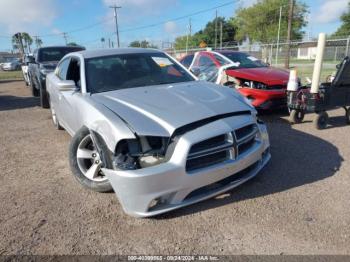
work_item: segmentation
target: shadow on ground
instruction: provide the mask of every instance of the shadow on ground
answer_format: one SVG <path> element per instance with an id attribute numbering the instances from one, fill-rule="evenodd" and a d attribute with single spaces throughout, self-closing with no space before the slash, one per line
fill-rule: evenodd
<path id="1" fill-rule="evenodd" d="M 284 120 L 277 115 L 273 116 L 268 114 L 260 117 L 267 123 L 270 137 L 272 159 L 266 168 L 255 178 L 226 194 L 224 198 L 215 198 L 186 207 L 157 217 L 159 219 L 169 219 L 175 217 L 186 215 L 244 200 L 255 198 L 281 192 L 325 179 L 334 175 L 341 165 L 343 160 L 336 147 L 328 142 L 312 135 L 294 129 Z"/>
<path id="2" fill-rule="evenodd" d="M 5 95 L 4 96 L 0 96 L 0 111 L 12 110 L 19 109 L 28 108 L 32 107 L 39 106 L 39 98 L 35 97 L 21 97 Z"/>

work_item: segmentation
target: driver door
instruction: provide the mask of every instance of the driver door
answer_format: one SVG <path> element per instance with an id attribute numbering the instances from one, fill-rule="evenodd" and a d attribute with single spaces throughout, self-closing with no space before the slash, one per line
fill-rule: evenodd
<path id="1" fill-rule="evenodd" d="M 81 83 L 80 79 L 81 74 L 80 69 L 80 59 L 77 57 L 71 57 L 67 69 L 66 74 L 62 76 L 64 78 L 61 80 L 69 80 L 74 81 L 76 88 L 75 90 L 60 91 L 59 97 L 61 106 L 61 112 L 64 116 L 67 125 L 71 133 L 76 132 L 79 127 L 79 121 L 76 119 L 78 115 L 77 106 L 81 97 Z"/>

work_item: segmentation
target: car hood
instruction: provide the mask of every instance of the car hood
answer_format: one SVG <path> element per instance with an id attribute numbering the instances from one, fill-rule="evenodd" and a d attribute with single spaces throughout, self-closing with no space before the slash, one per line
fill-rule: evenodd
<path id="1" fill-rule="evenodd" d="M 198 81 L 168 85 L 151 86 L 132 88 L 95 94 L 90 97 L 96 102 L 102 104 L 107 108 L 117 114 L 121 119 L 127 123 L 131 130 L 137 133 L 138 135 L 169 136 L 178 128 L 187 124 L 210 117 L 222 114 L 240 111 L 254 110 L 244 102 L 243 97 L 234 90 L 225 87 L 221 87 L 208 82 Z"/>
<path id="2" fill-rule="evenodd" d="M 276 68 L 272 67 L 263 67 L 259 68 L 244 68 L 230 69 L 226 70 L 226 73 L 231 76 L 241 78 L 248 80 L 257 81 L 268 85 L 275 84 L 283 85 L 287 85 L 289 77 L 289 72 L 286 70 Z"/>

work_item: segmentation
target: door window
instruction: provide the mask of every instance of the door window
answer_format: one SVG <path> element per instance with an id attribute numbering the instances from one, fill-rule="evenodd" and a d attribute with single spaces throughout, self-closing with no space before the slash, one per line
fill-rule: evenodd
<path id="1" fill-rule="evenodd" d="M 70 61 L 67 72 L 67 76 L 66 79 L 74 81 L 76 86 L 80 88 L 81 87 L 80 74 L 80 61 L 79 59 L 74 57 Z"/>
<path id="2" fill-rule="evenodd" d="M 200 74 L 198 76 L 199 79 L 211 82 L 216 82 L 218 74 L 218 71 L 219 69 L 211 58 L 205 55 L 200 55 L 199 58 L 198 62 L 198 66 Z"/>
<path id="3" fill-rule="evenodd" d="M 70 58 L 67 58 L 65 59 L 59 64 L 57 68 L 57 72 L 56 75 L 62 80 L 67 80 L 67 73 L 70 61 Z"/>

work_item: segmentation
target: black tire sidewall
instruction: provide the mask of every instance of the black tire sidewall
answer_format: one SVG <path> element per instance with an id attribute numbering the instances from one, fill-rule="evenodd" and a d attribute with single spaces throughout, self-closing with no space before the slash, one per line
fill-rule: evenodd
<path id="1" fill-rule="evenodd" d="M 31 88 L 32 94 L 34 97 L 38 97 L 40 95 L 38 89 L 36 88 L 35 81 L 34 82 L 31 78 Z"/>
<path id="2" fill-rule="evenodd" d="M 297 110 L 291 110 L 290 115 L 290 122 L 294 124 L 294 123 L 297 124 L 302 122 L 304 118 L 305 113 L 303 111 Z"/>
<path id="3" fill-rule="evenodd" d="M 328 123 L 328 118 L 329 118 L 327 113 L 325 112 L 321 112 L 317 114 L 315 120 L 314 119 L 314 124 L 317 129 L 321 130 L 326 128 Z"/>
<path id="4" fill-rule="evenodd" d="M 109 192 L 113 190 L 111 185 L 108 180 L 102 181 L 101 182 L 93 181 L 84 176 L 84 175 L 80 170 L 79 165 L 78 167 L 77 157 L 76 155 L 79 144 L 82 140 L 84 138 L 91 133 L 89 131 L 86 127 L 83 127 L 74 135 L 71 141 L 69 148 L 69 159 L 71 170 L 74 176 L 80 184 L 89 189 L 92 190 L 99 192 Z M 108 165 L 107 168 L 109 168 Z"/>
<path id="5" fill-rule="evenodd" d="M 50 107 L 47 94 L 46 90 L 44 89 L 40 86 L 40 103 L 42 108 L 48 108 Z"/>

